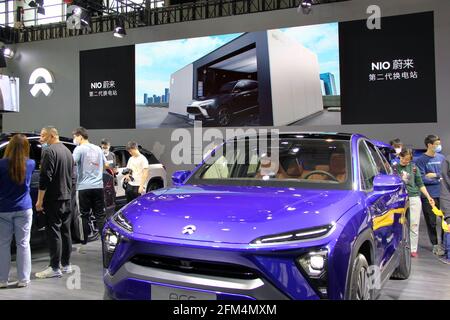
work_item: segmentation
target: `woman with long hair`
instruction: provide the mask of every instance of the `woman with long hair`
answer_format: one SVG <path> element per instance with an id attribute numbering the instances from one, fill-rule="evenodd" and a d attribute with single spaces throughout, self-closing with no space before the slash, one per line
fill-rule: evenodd
<path id="1" fill-rule="evenodd" d="M 30 146 L 27 137 L 21 134 L 16 134 L 10 140 L 6 148 L 3 159 L 0 159 L 0 288 L 7 288 L 11 258 L 11 246 L 13 234 L 15 237 L 17 250 L 16 254 L 18 287 L 26 287 L 30 281 L 31 265 L 30 235 L 33 215 L 30 188 L 31 177 L 35 166 L 35 162 L 29 158 Z"/>

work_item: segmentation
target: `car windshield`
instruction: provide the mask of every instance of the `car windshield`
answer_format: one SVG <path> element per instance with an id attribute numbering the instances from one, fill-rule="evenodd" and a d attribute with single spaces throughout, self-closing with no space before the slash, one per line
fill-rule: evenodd
<path id="1" fill-rule="evenodd" d="M 266 140 L 263 144 L 261 139 L 250 138 L 227 143 L 222 147 L 216 150 L 212 155 L 194 174 L 187 183 L 192 184 L 237 185 L 244 186 L 266 186 L 335 189 L 351 189 L 350 141 L 327 139 L 310 139 L 286 137 L 280 137 L 276 140 Z M 276 141 L 273 148 L 264 148 L 264 146 L 271 145 L 271 141 Z"/>
<path id="2" fill-rule="evenodd" d="M 231 93 L 233 89 L 237 83 L 239 81 L 231 81 L 233 82 L 229 82 L 223 85 L 222 86 L 219 91 L 221 93 Z"/>

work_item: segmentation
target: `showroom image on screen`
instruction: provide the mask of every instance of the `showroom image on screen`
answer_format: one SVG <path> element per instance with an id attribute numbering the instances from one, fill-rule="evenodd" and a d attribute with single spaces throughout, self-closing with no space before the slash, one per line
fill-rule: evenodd
<path id="1" fill-rule="evenodd" d="M 136 69 L 136 128 L 183 127 L 193 127 L 193 120 L 199 120 L 207 126 L 305 125 L 312 118 L 317 121 L 317 116 L 326 113 L 332 114 L 324 117 L 331 124 L 340 124 L 340 106 L 338 28 L 337 22 L 329 24 L 214 36 L 141 44 L 136 45 L 135 53 Z"/>

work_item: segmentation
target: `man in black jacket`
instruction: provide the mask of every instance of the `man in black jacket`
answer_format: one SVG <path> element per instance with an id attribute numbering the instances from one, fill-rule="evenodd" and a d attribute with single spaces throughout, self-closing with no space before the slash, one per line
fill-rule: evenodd
<path id="1" fill-rule="evenodd" d="M 45 214 L 47 222 L 46 228 L 48 237 L 50 254 L 50 266 L 41 272 L 36 273 L 36 278 L 44 278 L 61 277 L 63 273 L 71 273 L 72 269 L 70 263 L 70 259 L 72 248 L 71 234 L 70 230 L 71 216 L 71 199 L 74 163 L 71 152 L 59 141 L 59 135 L 57 129 L 53 127 L 47 127 L 42 129 L 40 136 L 40 141 L 42 145 L 41 166 L 40 173 L 38 199 L 36 205 L 36 211 Z"/>

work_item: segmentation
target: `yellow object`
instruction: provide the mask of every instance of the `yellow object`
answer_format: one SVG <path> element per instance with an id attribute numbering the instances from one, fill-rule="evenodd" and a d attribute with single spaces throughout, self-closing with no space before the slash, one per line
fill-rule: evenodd
<path id="1" fill-rule="evenodd" d="M 435 206 L 433 206 L 432 209 L 433 212 L 436 216 L 441 217 L 442 217 L 442 229 L 446 232 L 450 232 L 449 229 L 449 225 L 445 222 L 444 217 L 444 215 L 442 211 Z"/>
<path id="2" fill-rule="evenodd" d="M 405 212 L 405 208 L 399 208 L 397 209 L 392 209 L 388 211 L 384 214 L 373 218 L 373 230 L 376 230 L 380 228 L 388 226 L 393 225 L 394 221 L 394 214 L 402 214 L 402 216 Z M 400 223 L 404 223 L 403 220 L 403 216 L 400 220 Z"/>

